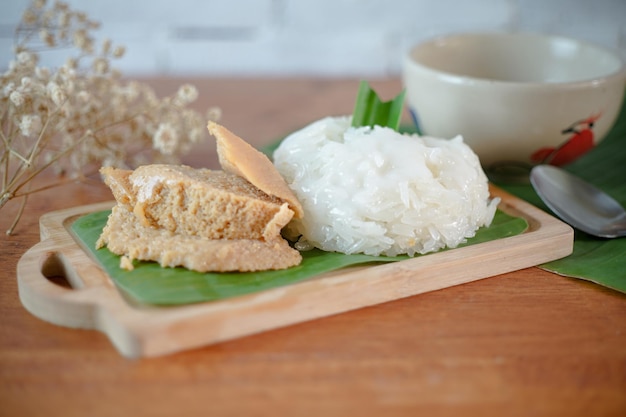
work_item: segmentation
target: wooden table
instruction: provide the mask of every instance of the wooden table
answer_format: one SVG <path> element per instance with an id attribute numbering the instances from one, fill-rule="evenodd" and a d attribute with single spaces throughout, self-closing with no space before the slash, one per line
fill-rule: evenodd
<path id="1" fill-rule="evenodd" d="M 100 184 L 72 185 L 32 197 L 14 236 L 0 238 L 0 416 L 216 415 L 275 416 L 505 415 L 626 416 L 626 296 L 587 282 L 561 277 L 533 267 L 524 270 L 199 349 L 154 359 L 130 360 L 121 357 L 102 333 L 58 327 L 31 316 L 19 302 L 15 275 L 16 265 L 21 255 L 39 240 L 38 218 L 45 212 L 112 199 L 108 189 Z M 218 104 L 224 110 L 221 123 L 258 147 L 325 115 L 350 114 L 359 80 L 279 79 L 214 79 L 168 80 L 151 80 L 160 93 L 171 93 L 183 81 L 190 81 L 200 89 L 199 109 Z M 212 141 L 186 161 L 193 165 L 218 166 Z M 399 80 L 376 80 L 372 84 L 384 98 L 390 98 L 400 90 Z M 0 211 L 0 229 L 4 233 L 18 208 L 13 202 Z"/>

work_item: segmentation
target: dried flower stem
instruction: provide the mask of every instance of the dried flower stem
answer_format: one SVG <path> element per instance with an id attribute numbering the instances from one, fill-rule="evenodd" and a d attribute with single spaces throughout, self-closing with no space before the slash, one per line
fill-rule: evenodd
<path id="1" fill-rule="evenodd" d="M 18 210 L 18 212 L 16 216 L 10 226 L 6 231 L 6 235 L 12 235 L 14 230 L 22 216 L 24 209 L 28 200 L 28 195 L 26 195 L 22 198 L 22 202 Z"/>
<path id="2" fill-rule="evenodd" d="M 0 210 L 12 199 L 23 198 L 15 220 L 7 233 L 12 233 L 24 210 L 28 195 L 44 191 L 56 186 L 84 179 L 87 172 L 95 172 L 104 165 L 132 168 L 145 163 L 177 163 L 193 144 L 198 143 L 206 137 L 205 121 L 219 119 L 219 109 L 210 109 L 205 117 L 186 107 L 197 99 L 197 90 L 192 85 L 184 85 L 172 96 L 158 99 L 150 86 L 133 81 L 124 83 L 119 72 L 111 68 L 110 62 L 123 56 L 125 49 L 105 39 L 99 48 L 90 33 L 100 25 L 82 13 L 71 10 L 67 4 L 57 0 L 49 7 L 44 0 L 34 0 L 26 10 L 15 32 L 15 59 L 9 63 L 9 68 L 0 78 L 0 174 L 2 186 L 0 193 Z M 62 67 L 55 70 L 39 65 L 39 53 L 64 47 L 73 48 L 77 53 L 75 57 L 70 56 Z M 55 183 L 31 190 L 31 182 L 48 168 L 64 176 Z"/>

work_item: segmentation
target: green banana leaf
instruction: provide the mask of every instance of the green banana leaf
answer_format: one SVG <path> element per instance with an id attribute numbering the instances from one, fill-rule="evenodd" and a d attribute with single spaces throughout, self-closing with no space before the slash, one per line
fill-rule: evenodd
<path id="1" fill-rule="evenodd" d="M 391 101 L 383 102 L 377 94 L 369 85 L 366 81 L 361 81 L 359 88 L 353 113 L 351 127 L 374 126 L 376 125 L 388 127 L 397 130 L 400 124 L 404 103 L 405 89 Z"/>
<path id="2" fill-rule="evenodd" d="M 95 250 L 95 243 L 106 221 L 109 212 L 98 212 L 79 218 L 72 226 L 73 231 L 125 294 L 140 303 L 160 305 L 174 305 L 217 300 L 290 284 L 344 267 L 360 264 L 401 261 L 407 257 L 386 258 L 361 255 L 346 255 L 315 250 L 303 253 L 303 261 L 300 266 L 281 271 L 270 271 L 255 273 L 199 273 L 180 268 L 161 268 L 158 264 L 149 262 L 136 262 L 134 271 L 126 271 L 119 268 L 119 256 L 113 254 L 106 249 Z M 626 293 L 626 238 L 612 239 L 600 239 L 576 230 L 573 254 L 568 257 L 542 265 L 544 269 L 566 276 L 586 280 Z M 626 104 L 609 135 L 596 148 L 580 159 L 565 168 L 602 188 L 626 207 Z M 498 210 L 492 226 L 480 230 L 466 245 L 476 244 L 521 233 L 528 227 L 524 219 L 512 217 Z M 527 180 L 508 182 L 500 177 L 491 177 L 492 182 L 545 211 L 550 212 L 537 195 Z M 261 149 L 270 156 L 281 141 L 277 141 Z M 413 127 L 403 126 L 401 131 L 414 131 Z"/>
<path id="3" fill-rule="evenodd" d="M 219 300 L 295 283 L 324 273 L 357 264 L 374 264 L 384 262 L 394 262 L 409 259 L 405 256 L 391 257 L 378 257 L 363 255 L 346 255 L 338 253 L 315 250 L 303 252 L 303 260 L 300 265 L 286 270 L 243 273 L 200 273 L 181 268 L 162 268 L 157 263 L 135 261 L 133 271 L 120 269 L 120 257 L 103 248 L 96 250 L 95 244 L 106 222 L 110 211 L 102 211 L 80 217 L 72 224 L 71 229 L 81 242 L 84 248 L 93 255 L 122 292 L 135 301 L 143 304 L 164 305 L 176 305 Z M 474 237 L 468 240 L 463 246 L 471 245 L 524 233 L 528 226 L 525 219 L 511 216 L 498 209 L 491 226 L 479 229 Z"/>

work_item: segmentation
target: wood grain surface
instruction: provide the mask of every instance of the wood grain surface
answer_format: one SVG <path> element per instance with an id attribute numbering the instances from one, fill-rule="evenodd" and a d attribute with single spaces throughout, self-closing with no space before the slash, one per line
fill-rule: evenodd
<path id="1" fill-rule="evenodd" d="M 415 415 L 626 416 L 626 296 L 596 285 L 552 274 L 535 267 L 324 318 L 160 358 L 130 360 L 122 358 L 103 334 L 92 330 L 68 329 L 41 321 L 22 308 L 17 292 L 16 265 L 21 256 L 39 240 L 39 216 L 51 211 L 110 200 L 109 191 L 96 179 L 88 183 L 71 185 L 31 197 L 15 235 L 0 237 L 0 416 L 152 416 L 159 415 L 274 416 L 371 416 Z M 218 104 L 223 110 L 223 124 L 255 145 L 262 145 L 327 114 L 350 114 L 359 80 L 279 79 L 188 79 L 182 80 L 150 79 L 161 93 L 171 93 L 182 81 L 196 83 L 202 96 L 197 108 Z M 206 144 L 185 161 L 191 165 L 218 166 L 213 143 Z M 372 83 L 385 99 L 400 90 L 399 80 L 379 80 Z M 0 211 L 0 229 L 6 230 L 19 207 L 14 201 Z"/>

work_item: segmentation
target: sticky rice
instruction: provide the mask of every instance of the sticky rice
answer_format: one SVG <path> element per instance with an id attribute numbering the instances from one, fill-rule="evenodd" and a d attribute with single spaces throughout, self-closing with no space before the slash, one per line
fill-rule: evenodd
<path id="1" fill-rule="evenodd" d="M 460 136 L 450 139 L 443 139 L 414 135 L 401 134 L 389 128 L 377 127 L 351 128 L 351 117 L 330 117 L 319 120 L 287 137 L 273 154 L 275 165 L 303 206 L 304 214 L 303 219 L 293 219 L 284 232 L 288 238 L 298 239 L 297 248 L 304 249 L 312 247 L 349 254 L 358 253 L 393 256 L 404 254 L 412 256 L 455 247 L 475 235 L 478 228 L 489 225 L 493 219 L 499 199 L 490 199 L 487 179 L 474 152 L 465 144 Z"/>

